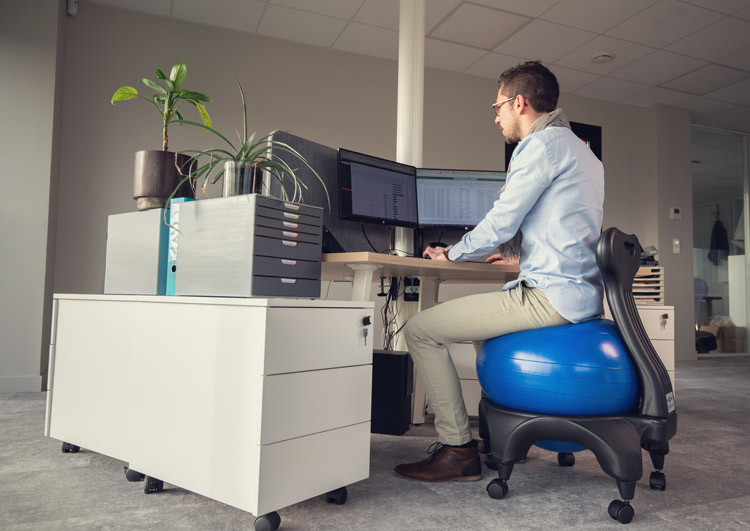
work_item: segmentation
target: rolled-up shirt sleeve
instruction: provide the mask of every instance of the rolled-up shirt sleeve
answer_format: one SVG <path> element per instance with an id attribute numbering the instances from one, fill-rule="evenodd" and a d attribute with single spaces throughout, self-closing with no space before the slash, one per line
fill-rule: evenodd
<path id="1" fill-rule="evenodd" d="M 496 248 L 514 237 L 525 217 L 557 174 L 553 159 L 547 151 L 547 146 L 532 135 L 523 140 L 516 149 L 512 158 L 511 171 L 508 175 L 505 189 L 488 213 L 473 230 L 465 234 L 462 239 L 449 250 L 448 256 L 450 260 L 458 262 L 482 258 L 488 255 Z"/>

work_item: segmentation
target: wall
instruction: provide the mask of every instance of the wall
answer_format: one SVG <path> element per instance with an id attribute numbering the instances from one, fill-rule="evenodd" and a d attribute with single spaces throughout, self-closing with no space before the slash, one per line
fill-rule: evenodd
<path id="1" fill-rule="evenodd" d="M 42 387 L 41 373 L 45 372 L 49 338 L 49 320 L 51 280 L 46 274 L 54 269 L 54 253 L 48 252 L 48 244 L 54 241 L 55 174 L 58 150 L 55 133 L 58 121 L 55 112 L 55 102 L 60 94 L 56 82 L 59 69 L 58 38 L 63 29 L 63 3 L 57 0 L 29 0 L 22 2 L 5 2 L 0 20 L 0 110 L 4 126 L 0 130 L 0 180 L 3 192 L 0 196 L 0 245 L 3 255 L 2 274 L 0 278 L 0 335 L 3 345 L 0 360 L 0 392 L 39 391 Z"/>
<path id="2" fill-rule="evenodd" d="M 144 101 L 126 101 L 113 106 L 108 101 L 116 88 L 152 76 L 155 68 L 168 70 L 175 59 L 188 63 L 186 88 L 207 93 L 216 101 L 208 107 L 217 128 L 233 136 L 233 129 L 241 129 L 241 109 L 234 78 L 238 78 L 247 92 L 251 130 L 266 131 L 283 129 L 333 147 L 343 147 L 389 158 L 395 158 L 397 64 L 390 61 L 128 12 L 88 3 L 68 23 L 65 42 L 64 92 L 55 278 L 55 292 L 102 292 L 107 215 L 135 210 L 135 202 L 131 199 L 133 152 L 142 149 L 159 149 L 161 133 L 158 113 Z M 571 120 L 602 126 L 606 179 L 605 224 L 638 234 L 645 245 L 662 242 L 658 202 L 666 201 L 681 176 L 672 171 L 665 189 L 658 188 L 658 167 L 671 165 L 680 150 L 671 150 L 663 162 L 652 137 L 682 126 L 690 134 L 684 120 L 663 124 L 670 113 L 564 95 L 560 102 Z M 498 89 L 494 80 L 428 69 L 425 78 L 424 165 L 484 169 L 503 168 L 503 142 L 489 107 Z M 214 139 L 186 127 L 171 127 L 170 145 L 174 150 L 208 147 Z"/>

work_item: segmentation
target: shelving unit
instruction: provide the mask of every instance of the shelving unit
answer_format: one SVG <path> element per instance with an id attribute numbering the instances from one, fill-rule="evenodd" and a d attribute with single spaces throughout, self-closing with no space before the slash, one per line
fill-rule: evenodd
<path id="1" fill-rule="evenodd" d="M 633 294 L 636 304 L 641 305 L 664 305 L 664 268 L 660 266 L 652 267 L 640 267 L 633 281 Z"/>

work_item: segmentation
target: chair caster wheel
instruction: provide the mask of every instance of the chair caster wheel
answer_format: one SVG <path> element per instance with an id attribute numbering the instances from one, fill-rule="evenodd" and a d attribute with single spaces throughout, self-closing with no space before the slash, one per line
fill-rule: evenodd
<path id="1" fill-rule="evenodd" d="M 146 475 L 131 469 L 126 465 L 124 468 L 126 480 L 130 482 L 136 482 L 143 481 Z"/>
<path id="2" fill-rule="evenodd" d="M 278 513 L 274 511 L 265 515 L 262 515 L 256 518 L 254 525 L 255 531 L 275 531 L 280 525 L 281 519 Z"/>
<path id="3" fill-rule="evenodd" d="M 334 503 L 337 505 L 342 505 L 346 503 L 348 496 L 346 487 L 342 487 L 331 491 L 326 494 L 326 499 L 327 503 Z"/>
<path id="4" fill-rule="evenodd" d="M 570 467 L 574 466 L 575 462 L 575 457 L 573 453 L 564 453 L 560 452 L 562 453 L 558 453 L 557 459 L 560 466 L 563 467 Z"/>
<path id="5" fill-rule="evenodd" d="M 63 442 L 61 448 L 62 453 L 77 453 L 80 451 L 80 447 L 71 443 Z"/>
<path id="6" fill-rule="evenodd" d="M 487 485 L 486 489 L 490 497 L 494 499 L 502 499 L 508 493 L 508 489 L 507 482 L 501 479 L 494 479 Z"/>
<path id="7" fill-rule="evenodd" d="M 614 519 L 623 524 L 627 524 L 631 522 L 634 516 L 634 510 L 628 501 L 614 500 L 609 504 L 608 511 L 609 515 Z"/>
<path id="8" fill-rule="evenodd" d="M 666 490 L 666 477 L 662 472 L 658 471 L 651 472 L 649 483 L 651 489 L 658 489 L 662 491 Z"/>
<path id="9" fill-rule="evenodd" d="M 144 479 L 145 479 L 144 492 L 146 494 L 158 493 L 163 491 L 163 481 L 149 476 L 145 476 Z"/>
<path id="10" fill-rule="evenodd" d="M 492 457 L 493 456 L 489 453 L 488 453 L 485 459 L 485 464 L 489 469 L 493 470 L 497 470 L 497 465 Z"/>

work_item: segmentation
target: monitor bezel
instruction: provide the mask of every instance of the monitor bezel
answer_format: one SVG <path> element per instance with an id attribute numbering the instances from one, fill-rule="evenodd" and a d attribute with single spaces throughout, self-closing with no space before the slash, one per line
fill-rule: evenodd
<path id="1" fill-rule="evenodd" d="M 418 206 L 415 210 L 417 211 L 417 219 L 413 222 L 395 219 L 373 217 L 344 211 L 344 205 L 347 204 L 351 206 L 351 192 L 348 192 L 349 196 L 347 201 L 345 201 L 345 194 L 342 179 L 342 153 L 350 153 L 362 157 L 376 161 L 381 161 L 390 165 L 394 165 L 403 167 L 412 171 L 413 183 L 413 190 L 415 202 L 417 198 L 416 179 L 416 167 L 387 159 L 343 148 L 338 148 L 337 157 L 338 186 L 339 206 L 339 219 L 349 221 L 356 221 L 386 226 L 403 227 L 415 229 L 419 227 Z"/>
<path id="2" fill-rule="evenodd" d="M 452 168 L 416 168 L 415 177 L 415 183 L 419 178 L 416 174 L 421 171 L 439 171 L 462 172 L 468 172 L 478 174 L 486 173 L 487 174 L 503 174 L 506 178 L 503 182 L 507 181 L 507 171 L 499 170 L 479 170 Z M 419 199 L 417 195 L 418 207 L 418 229 L 436 229 L 459 230 L 471 230 L 478 225 L 456 224 L 445 224 L 423 223 L 419 223 Z"/>

